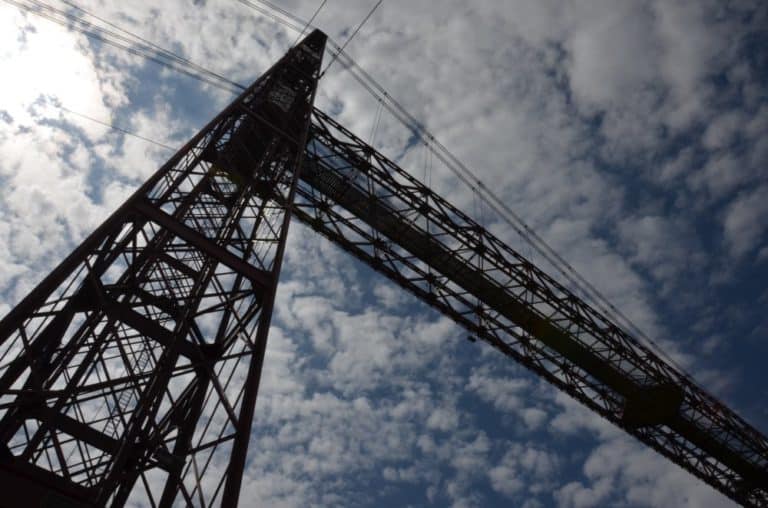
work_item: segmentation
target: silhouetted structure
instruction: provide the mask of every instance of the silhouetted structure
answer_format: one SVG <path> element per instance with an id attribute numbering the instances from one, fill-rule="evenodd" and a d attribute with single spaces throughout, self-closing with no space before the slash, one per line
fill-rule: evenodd
<path id="1" fill-rule="evenodd" d="M 151 499 L 152 505 L 236 507 L 288 225 L 294 216 L 467 329 L 469 333 L 520 363 L 736 501 L 748 506 L 768 507 L 768 442 L 760 433 L 598 312 L 482 227 L 325 114 L 312 107 L 326 37 L 317 30 L 291 50 L 186 145 L 0 322 L 0 505 L 7 508 L 121 506 L 129 499 Z"/>

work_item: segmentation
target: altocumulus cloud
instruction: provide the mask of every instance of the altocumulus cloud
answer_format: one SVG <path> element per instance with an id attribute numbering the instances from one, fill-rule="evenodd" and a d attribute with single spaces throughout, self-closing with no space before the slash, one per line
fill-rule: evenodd
<path id="1" fill-rule="evenodd" d="M 765 431 L 768 417 L 760 403 L 767 395 L 759 360 L 767 351 L 768 324 L 753 303 L 768 301 L 764 284 L 768 254 L 765 223 L 768 157 L 767 14 L 764 2 L 668 1 L 463 1 L 387 0 L 349 47 L 354 57 L 576 267 L 710 389 Z M 486 348 L 464 341 L 461 330 L 299 225 L 292 226 L 244 485 L 244 504 L 257 500 L 268 506 L 605 506 L 730 506 L 729 501 Z M 0 73 L 0 115 L 0 312 L 5 312 L 168 156 L 162 149 L 67 113 L 58 106 L 120 125 L 146 137 L 177 147 L 230 99 L 229 95 L 1 4 L 0 9 Z M 234 1 L 101 3 L 94 0 L 79 5 L 235 80 L 249 83 L 286 50 L 296 36 Z M 317 104 L 528 254 L 526 247 L 435 162 L 386 114 L 374 129 L 377 105 L 337 64 L 322 81 Z M 345 39 L 370 6 L 331 0 L 315 22 L 338 40 Z M 315 0 L 289 0 L 280 5 L 308 19 L 318 5 Z"/>

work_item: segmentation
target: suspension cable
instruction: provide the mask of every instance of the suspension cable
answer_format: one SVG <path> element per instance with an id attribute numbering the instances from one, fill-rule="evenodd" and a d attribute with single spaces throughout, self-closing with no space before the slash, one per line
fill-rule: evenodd
<path id="1" fill-rule="evenodd" d="M 340 48 L 337 49 L 331 60 L 327 65 L 320 75 L 321 78 L 338 58 L 339 54 L 343 53 L 345 49 L 351 41 L 358 33 L 361 29 L 371 17 L 381 4 L 384 0 L 379 0 L 360 23 L 351 35 L 347 39 Z"/>
<path id="2" fill-rule="evenodd" d="M 312 23 L 325 5 L 328 0 L 322 0 L 322 3 L 318 7 L 310 19 L 304 26 L 301 32 L 296 38 L 292 45 L 292 46 L 296 46 L 296 45 L 300 40 L 303 36 L 306 31 L 312 24 Z"/>

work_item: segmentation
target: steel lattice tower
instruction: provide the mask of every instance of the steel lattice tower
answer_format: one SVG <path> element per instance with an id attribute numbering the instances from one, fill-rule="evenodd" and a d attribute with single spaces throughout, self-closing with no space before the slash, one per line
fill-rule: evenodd
<path id="1" fill-rule="evenodd" d="M 179 503 L 197 506 L 236 506 L 274 298 L 296 186 L 326 37 L 317 30 L 296 46 L 178 152 L 0 323 L 1 358 L 16 358 L 0 373 L 3 413 L 0 426 L 2 506 L 47 507 L 123 506 L 133 490 L 152 490 L 159 507 Z"/>
<path id="2" fill-rule="evenodd" d="M 615 324 L 462 212 L 313 105 L 326 36 L 317 30 L 289 52 L 188 143 L 0 322 L 0 507 L 121 507 L 130 499 L 147 498 L 156 506 L 235 507 L 237 502 L 288 225 L 293 216 L 464 327 L 471 334 L 532 371 L 726 495 L 747 506 L 768 507 L 768 439 L 741 418 Z"/>

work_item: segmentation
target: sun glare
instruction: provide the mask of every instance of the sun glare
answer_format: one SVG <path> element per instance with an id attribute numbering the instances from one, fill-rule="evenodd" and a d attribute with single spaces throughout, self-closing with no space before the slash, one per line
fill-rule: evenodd
<path id="1" fill-rule="evenodd" d="M 6 110 L 16 122 L 24 123 L 47 117 L 58 117 L 59 111 L 49 103 L 56 102 L 65 107 L 84 114 L 104 117 L 109 114 L 103 103 L 99 79 L 90 54 L 82 44 L 82 37 L 52 23 L 22 16 L 18 11 L 7 6 L 0 6 L 0 75 L 5 76 L 0 82 L 0 95 L 3 99 L 0 108 Z"/>

